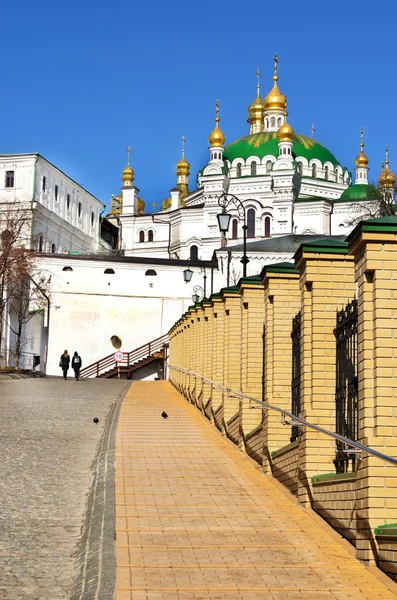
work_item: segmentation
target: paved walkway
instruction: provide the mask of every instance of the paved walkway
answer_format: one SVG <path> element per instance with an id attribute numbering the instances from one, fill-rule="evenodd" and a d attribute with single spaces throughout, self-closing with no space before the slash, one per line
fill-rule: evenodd
<path id="1" fill-rule="evenodd" d="M 332 600 L 385 600 L 397 597 L 379 580 L 350 555 L 344 547 L 312 518 L 255 469 L 254 465 L 219 435 L 205 419 L 176 392 L 168 382 L 134 382 L 123 403 L 116 438 L 116 523 L 117 583 L 116 600 Z M 170 415 L 167 421 L 160 416 L 163 409 Z"/>
<path id="2" fill-rule="evenodd" d="M 90 559 L 96 576 L 91 576 L 81 543 L 81 532 L 86 517 L 91 517 L 89 531 L 95 534 L 100 527 L 101 514 L 92 516 L 87 494 L 98 490 L 97 465 L 101 447 L 107 438 L 106 434 L 119 399 L 129 382 L 98 380 L 79 381 L 50 378 L 0 381 L 0 600 L 69 600 L 75 585 L 76 567 L 83 587 L 88 590 L 86 575 L 90 575 L 90 583 L 98 587 L 96 579 L 99 559 L 103 570 L 104 556 L 90 543 Z M 110 505 L 108 521 L 113 539 L 113 505 Z M 114 566 L 109 559 L 110 584 L 113 591 Z M 100 418 L 97 425 L 92 422 L 94 417 Z"/>

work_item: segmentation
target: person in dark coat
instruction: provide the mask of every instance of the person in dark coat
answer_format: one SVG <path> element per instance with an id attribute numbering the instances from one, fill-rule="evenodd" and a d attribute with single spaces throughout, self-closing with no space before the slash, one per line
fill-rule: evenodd
<path id="1" fill-rule="evenodd" d="M 66 381 L 67 378 L 67 374 L 70 364 L 70 355 L 69 355 L 67 350 L 65 350 L 63 354 L 61 356 L 59 365 L 61 368 L 63 372 L 63 376 Z"/>
<path id="2" fill-rule="evenodd" d="M 74 370 L 75 374 L 75 378 L 77 381 L 79 377 L 79 373 L 82 366 L 82 361 L 80 356 L 79 356 L 77 351 L 75 351 L 72 360 L 72 367 Z"/>

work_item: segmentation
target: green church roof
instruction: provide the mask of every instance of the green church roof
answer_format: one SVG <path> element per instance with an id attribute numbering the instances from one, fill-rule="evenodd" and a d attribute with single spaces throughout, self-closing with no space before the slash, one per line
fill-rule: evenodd
<path id="1" fill-rule="evenodd" d="M 344 202 L 371 201 L 381 200 L 382 196 L 380 192 L 373 185 L 369 184 L 354 184 L 346 189 L 342 194 L 339 199 L 332 201 L 335 202 Z"/>
<path id="2" fill-rule="evenodd" d="M 236 158 L 241 158 L 245 160 L 252 156 L 255 156 L 261 159 L 266 155 L 270 155 L 275 157 L 279 157 L 278 138 L 276 132 L 263 132 L 240 138 L 227 146 L 224 153 L 224 159 L 229 160 L 231 164 Z M 316 158 L 323 164 L 328 161 L 333 164 L 334 167 L 340 164 L 333 154 L 326 148 L 317 141 L 300 134 L 294 134 L 293 157 L 295 158 L 301 156 L 309 160 Z"/>

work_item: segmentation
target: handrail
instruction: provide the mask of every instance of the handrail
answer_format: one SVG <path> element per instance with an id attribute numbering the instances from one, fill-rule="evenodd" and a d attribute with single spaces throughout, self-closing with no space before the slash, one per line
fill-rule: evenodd
<path id="1" fill-rule="evenodd" d="M 239 397 L 245 398 L 268 409 L 274 410 L 284 415 L 289 417 L 294 421 L 300 424 L 311 428 L 335 439 L 341 442 L 365 452 L 385 461 L 397 466 L 397 460 L 384 454 L 370 448 L 356 441 L 350 439 L 311 423 L 285 410 L 267 403 L 223 385 L 217 383 L 199 374 L 181 367 L 176 367 L 172 365 L 168 365 L 168 368 L 174 370 L 182 372 L 197 377 L 203 381 L 207 382 L 212 386 L 222 389 Z"/>
<path id="2" fill-rule="evenodd" d="M 168 342 L 169 338 L 168 333 L 156 339 L 149 342 L 131 351 L 124 353 L 124 359 L 120 363 L 116 363 L 113 353 L 83 368 L 80 373 L 80 377 L 89 377 L 93 375 L 97 376 L 106 369 L 112 368 L 116 368 L 118 364 L 122 367 L 128 367 L 134 365 L 139 360 L 149 356 L 163 347 Z"/>

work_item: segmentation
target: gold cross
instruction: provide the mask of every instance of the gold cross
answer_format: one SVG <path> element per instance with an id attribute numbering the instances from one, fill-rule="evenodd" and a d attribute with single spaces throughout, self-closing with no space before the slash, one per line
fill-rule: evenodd
<path id="1" fill-rule="evenodd" d="M 128 144 L 127 149 L 128 159 L 127 163 L 129 167 L 130 165 L 130 157 L 131 151 L 130 144 Z"/>
<path id="2" fill-rule="evenodd" d="M 278 53 L 275 53 L 274 56 L 274 75 L 277 75 L 277 71 L 279 59 L 278 58 Z"/>
<path id="3" fill-rule="evenodd" d="M 219 100 L 216 100 L 216 119 L 214 120 L 219 121 Z"/>
<path id="4" fill-rule="evenodd" d="M 184 149 L 186 141 L 183 133 L 181 138 L 182 146 L 182 156 L 184 156 Z"/>
<path id="5" fill-rule="evenodd" d="M 315 131 L 314 123 L 312 123 L 311 129 L 312 135 L 312 139 L 314 139 L 314 134 L 316 130 Z"/>
<path id="6" fill-rule="evenodd" d="M 364 145 L 364 129 L 362 126 L 360 129 L 360 144 L 361 150 L 363 149 Z"/>

